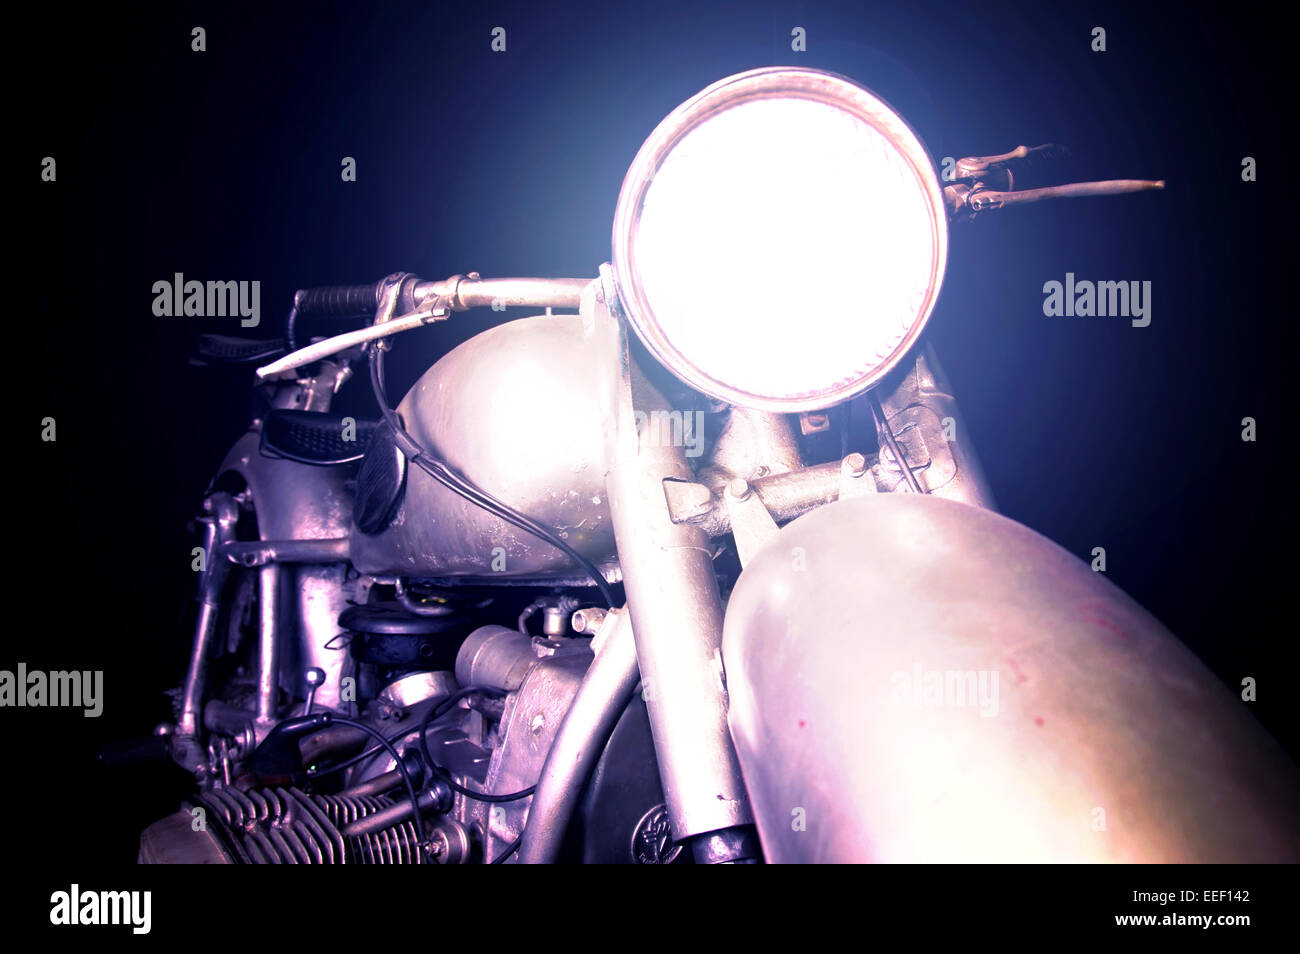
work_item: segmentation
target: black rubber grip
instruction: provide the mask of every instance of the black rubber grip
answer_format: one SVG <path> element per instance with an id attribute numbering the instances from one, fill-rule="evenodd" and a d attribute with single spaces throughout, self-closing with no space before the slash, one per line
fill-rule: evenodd
<path id="1" fill-rule="evenodd" d="M 299 315 L 304 317 L 315 316 L 348 317 L 375 313 L 377 306 L 382 282 L 368 285 L 346 285 L 311 288 L 298 291 L 295 296 L 295 307 Z"/>

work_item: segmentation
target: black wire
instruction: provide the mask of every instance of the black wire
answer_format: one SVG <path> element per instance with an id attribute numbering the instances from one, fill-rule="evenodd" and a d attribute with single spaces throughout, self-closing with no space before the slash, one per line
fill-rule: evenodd
<path id="1" fill-rule="evenodd" d="M 598 569 L 589 561 L 548 529 L 493 497 L 451 469 L 443 462 L 430 457 L 405 429 L 388 403 L 384 379 L 382 349 L 375 347 L 371 351 L 371 372 L 372 386 L 386 421 L 394 432 L 395 440 L 406 455 L 432 477 L 466 499 L 503 520 L 538 537 L 563 552 L 588 573 L 611 609 L 615 605 L 612 591 Z"/>
<path id="2" fill-rule="evenodd" d="M 295 294 L 294 300 L 286 320 L 285 329 L 286 342 L 288 353 L 292 353 L 297 350 L 296 337 L 296 326 L 298 315 L 298 309 L 297 294 Z"/>
<path id="3" fill-rule="evenodd" d="M 418 730 L 420 749 L 430 770 L 437 775 L 454 791 L 465 797 L 490 804 L 498 804 L 516 801 L 529 796 L 535 792 L 535 785 L 514 793 L 500 795 L 475 791 L 460 785 L 452 779 L 448 770 L 435 761 L 428 745 L 427 732 L 433 719 L 449 710 L 460 698 L 473 693 L 483 691 L 483 687 L 470 687 L 459 692 L 449 699 L 430 709 L 425 715 Z"/>
<path id="4" fill-rule="evenodd" d="M 904 478 L 912 492 L 919 494 L 926 493 L 922 489 L 905 456 L 900 449 L 896 438 L 886 418 L 878 397 L 873 393 L 868 393 L 867 397 L 877 422 L 878 430 L 901 469 Z"/>
<path id="5" fill-rule="evenodd" d="M 408 769 L 394 746 L 379 732 L 361 722 L 341 717 L 332 717 L 333 723 L 351 727 L 365 732 L 379 741 L 389 752 L 402 776 L 403 783 L 412 807 L 412 817 L 421 851 L 425 850 L 429 843 L 426 837 L 420 814 L 420 810 L 415 788 Z"/>
<path id="6" fill-rule="evenodd" d="M 335 765 L 308 772 L 308 780 L 313 780 L 350 767 L 373 756 L 385 748 L 382 744 L 377 744 L 366 750 Z M 471 687 L 457 691 L 451 696 L 442 700 L 431 707 L 430 711 L 434 713 L 434 718 L 449 710 L 459 700 L 469 695 L 482 692 L 503 693 L 489 687 Z M 395 745 L 417 730 L 409 728 L 388 738 L 388 742 Z"/>
<path id="7" fill-rule="evenodd" d="M 383 349 L 376 344 L 370 347 L 370 374 L 372 387 L 382 415 L 393 433 L 395 442 L 405 456 L 443 486 L 504 521 L 537 537 L 564 553 L 591 577 L 609 608 L 616 606 L 612 590 L 597 567 L 550 530 L 530 518 L 493 497 L 439 460 L 430 456 L 406 430 L 389 403 L 384 380 Z"/>
<path id="8" fill-rule="evenodd" d="M 506 849 L 503 853 L 489 863 L 493 865 L 502 864 L 512 855 L 518 850 L 521 845 L 523 836 L 522 832 Z"/>
<path id="9" fill-rule="evenodd" d="M 313 780 L 350 767 L 374 755 L 383 750 L 385 746 L 377 744 L 359 754 L 335 765 L 313 771 L 308 772 L 308 779 Z M 395 744 L 411 734 L 413 730 L 409 730 L 387 738 L 389 743 Z"/>
<path id="10" fill-rule="evenodd" d="M 473 791 L 461 786 L 450 778 L 449 772 L 434 760 L 427 744 L 427 729 L 434 718 L 447 712 L 462 699 L 472 694 L 483 693 L 503 694 L 501 690 L 488 687 L 468 687 L 431 706 L 422 720 L 418 730 L 421 751 L 432 772 L 441 777 L 451 789 L 467 797 L 489 803 L 502 803 L 518 800 L 533 794 L 537 786 L 531 786 L 522 791 L 505 795 L 495 795 Z M 420 847 L 423 851 L 429 845 L 421 819 L 417 794 L 408 768 L 393 744 L 410 734 L 410 729 L 390 740 L 373 728 L 355 720 L 332 715 L 333 723 L 357 729 L 377 740 L 378 745 L 342 763 L 311 775 L 313 779 L 339 770 L 364 759 L 382 748 L 387 750 L 401 774 L 404 787 L 413 810 L 412 817 Z M 502 863 L 520 846 L 522 835 L 492 864 Z"/>

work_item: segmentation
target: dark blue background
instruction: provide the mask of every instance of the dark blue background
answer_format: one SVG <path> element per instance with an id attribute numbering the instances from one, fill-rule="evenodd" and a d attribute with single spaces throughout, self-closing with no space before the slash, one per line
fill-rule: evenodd
<path id="1" fill-rule="evenodd" d="M 247 372 L 193 370 L 184 362 L 199 332 L 238 333 L 236 321 L 154 318 L 150 285 L 179 271 L 198 279 L 262 280 L 263 335 L 275 333 L 296 287 L 375 280 L 386 273 L 589 276 L 610 256 L 610 225 L 622 176 L 645 136 L 675 105 L 720 77 L 759 65 L 794 64 L 838 70 L 882 95 L 916 128 L 937 160 L 1057 141 L 1074 151 L 1063 176 L 1167 178 L 1166 192 L 1010 209 L 954 230 L 947 280 L 930 328 L 1003 511 L 1082 556 L 1104 545 L 1112 578 L 1184 639 L 1229 685 L 1258 678 L 1257 714 L 1295 752 L 1290 696 L 1295 514 L 1291 461 L 1290 196 L 1282 133 L 1295 114 L 1273 77 L 1290 63 L 1281 25 L 1259 11 L 1227 20 L 1182 4 L 969 5 L 919 3 L 550 5 L 194 4 L 70 13 L 47 5 L 21 30 L 43 66 L 8 92 L 14 102 L 16 183 L 34 218 L 17 228 L 16 310 L 19 459 L 11 588 L 41 612 L 0 654 L 3 668 L 105 668 L 108 710 L 97 722 L 60 712 L 0 712 L 19 764 L 49 765 L 47 779 L 71 783 L 102 737 L 141 735 L 169 714 L 161 690 L 180 679 L 190 639 L 181 615 L 194 584 L 186 528 L 213 468 L 247 423 Z M 1045 319 L 1042 285 L 1070 271 L 1080 278 L 1152 281 L 1153 322 L 1142 330 L 1121 319 Z M 129 859 L 139 826 L 168 809 L 170 794 L 141 807 L 134 773 L 100 776 L 97 792 L 124 815 L 94 827 L 92 845 Z M 504 316 L 470 311 L 445 327 L 407 337 L 393 355 L 395 394 L 451 343 Z M 39 418 L 57 417 L 57 444 L 36 441 Z M 58 183 L 38 181 L 39 159 L 57 157 Z M 1260 182 L 1240 181 L 1242 156 L 1258 158 Z M 207 53 L 190 52 L 190 28 L 207 28 Z M 358 182 L 340 182 L 341 157 L 357 158 Z M 61 739 L 53 764 L 44 736 L 34 742 L 20 725 Z M 1259 442 L 1241 442 L 1240 420 L 1258 419 Z M 1108 52 L 1090 51 L 1090 30 L 1107 28 Z M 792 27 L 807 29 L 807 53 L 790 52 Z M 507 52 L 490 51 L 491 28 L 507 28 Z M 367 411 L 366 390 L 353 384 L 348 400 Z"/>

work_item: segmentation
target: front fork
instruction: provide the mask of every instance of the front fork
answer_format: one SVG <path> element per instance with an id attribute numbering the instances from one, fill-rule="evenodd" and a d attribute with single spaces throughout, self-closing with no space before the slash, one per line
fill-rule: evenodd
<path id="1" fill-rule="evenodd" d="M 695 479 L 682 448 L 669 441 L 642 440 L 635 422 L 662 408 L 662 399 L 638 379 L 634 385 L 625 327 L 611 312 L 610 303 L 615 301 L 609 266 L 602 266 L 600 280 L 587 286 L 580 306 L 587 334 L 599 343 L 600 399 L 605 410 L 605 445 L 608 449 L 607 492 L 642 681 L 668 813 L 676 842 L 689 843 L 697 862 L 756 862 L 762 856 L 727 718 L 727 695 L 721 657 L 723 611 L 708 533 L 696 527 L 673 522 L 664 490 L 664 481 Z"/>
<path id="2" fill-rule="evenodd" d="M 606 410 L 604 441 L 608 451 L 607 492 L 646 702 L 674 840 L 689 843 L 698 863 L 748 862 L 762 859 L 747 794 L 727 722 L 728 700 L 721 650 L 723 608 L 715 572 L 710 534 L 702 527 L 675 517 L 665 487 L 690 486 L 696 479 L 682 447 L 638 432 L 637 420 L 648 421 L 664 400 L 635 373 L 628 351 L 626 325 L 619 317 L 610 266 L 583 293 L 580 309 L 587 334 L 600 348 L 598 396 Z M 882 450 L 865 477 L 881 491 L 906 490 L 900 462 L 886 447 L 885 428 L 923 491 L 992 509 L 994 503 L 947 382 L 932 349 L 926 346 L 882 387 L 876 424 Z M 732 531 L 756 527 L 732 501 Z M 755 532 L 775 532 L 775 522 L 764 512 Z M 856 453 L 845 459 L 846 474 L 857 459 L 865 469 L 866 459 Z M 796 450 L 793 460 L 776 462 L 779 470 L 799 466 Z M 747 535 L 736 540 L 743 560 L 749 549 Z"/>

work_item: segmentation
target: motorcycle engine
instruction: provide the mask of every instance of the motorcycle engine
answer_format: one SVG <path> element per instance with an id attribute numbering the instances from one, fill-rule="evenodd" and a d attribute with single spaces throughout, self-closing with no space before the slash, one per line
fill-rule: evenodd
<path id="1" fill-rule="evenodd" d="M 338 617 L 353 676 L 344 677 L 344 707 L 355 689 L 355 717 L 392 741 L 408 770 L 425 782 L 420 733 L 424 725 L 428 750 L 442 774 L 419 796 L 431 851 L 423 857 L 397 761 L 360 731 L 336 725 L 297 739 L 278 731 L 293 718 L 263 733 L 249 726 L 252 751 L 240 751 L 237 742 L 215 747 L 210 783 L 178 811 L 147 828 L 140 840 L 141 863 L 293 863 L 316 864 L 478 863 L 503 859 L 520 838 L 531 797 L 529 793 L 592 658 L 591 636 L 604 612 L 580 607 L 579 597 L 563 592 L 546 593 L 525 606 L 516 628 L 480 623 L 494 597 L 449 591 L 413 592 L 402 589 L 401 599 L 377 599 L 351 606 Z M 580 801 L 565 850 L 568 861 L 588 863 L 668 863 L 682 857 L 670 837 L 645 706 L 639 693 L 623 712 Z M 572 633 L 569 621 L 574 614 L 584 633 Z M 537 618 L 539 634 L 527 631 Z"/>

